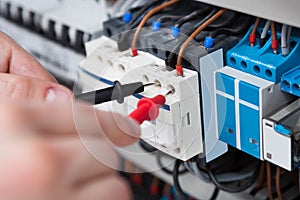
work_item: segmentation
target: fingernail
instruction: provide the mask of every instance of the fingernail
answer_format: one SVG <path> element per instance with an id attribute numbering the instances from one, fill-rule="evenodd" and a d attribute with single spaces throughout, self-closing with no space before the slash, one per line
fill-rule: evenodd
<path id="1" fill-rule="evenodd" d="M 52 88 L 48 90 L 46 97 L 46 102 L 55 102 L 53 101 L 60 102 L 66 102 L 71 100 L 73 98 L 70 95 L 70 94 L 63 90 L 59 88 Z"/>

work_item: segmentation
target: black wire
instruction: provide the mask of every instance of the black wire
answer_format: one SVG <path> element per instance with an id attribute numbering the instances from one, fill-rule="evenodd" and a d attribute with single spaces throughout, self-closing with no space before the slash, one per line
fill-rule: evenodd
<path id="1" fill-rule="evenodd" d="M 146 151 L 148 152 L 152 152 L 159 151 L 157 149 L 146 142 L 142 139 L 140 139 L 139 142 L 140 146 Z"/>
<path id="2" fill-rule="evenodd" d="M 201 15 L 205 13 L 206 12 L 208 11 L 206 10 L 197 10 L 193 12 L 192 13 L 181 18 L 177 21 L 176 22 L 174 25 L 174 27 L 180 28 L 178 27 L 180 27 L 185 23 L 192 20 Z"/>
<path id="3" fill-rule="evenodd" d="M 170 170 L 164 166 L 161 159 L 164 154 L 162 152 L 158 151 L 156 157 L 157 162 L 162 171 L 163 171 L 168 174 L 172 175 L 174 173 L 172 172 L 174 171 Z M 185 173 L 189 171 L 185 168 L 180 171 L 178 171 L 179 176 L 180 175 Z"/>
<path id="4" fill-rule="evenodd" d="M 176 62 L 176 60 L 177 54 L 182 44 L 186 38 L 181 38 L 177 43 L 177 44 L 172 50 L 167 59 L 165 60 L 166 66 L 173 68 L 175 68 Z M 201 25 L 214 15 L 218 10 L 219 9 L 215 8 L 214 9 L 210 11 L 210 12 L 207 16 L 197 23 L 191 28 L 184 32 L 184 34 L 189 36 L 190 35 Z"/>
<path id="5" fill-rule="evenodd" d="M 138 19 L 142 16 L 146 14 L 144 13 L 148 13 L 147 11 L 157 4 L 161 3 L 161 0 L 155 0 L 157 1 L 153 1 L 148 4 L 144 5 L 139 11 L 140 12 L 135 13 L 133 16 L 133 18 L 129 24 L 128 23 L 127 30 L 129 30 L 134 28 L 139 24 L 139 20 Z"/>
<path id="6" fill-rule="evenodd" d="M 174 185 L 175 190 L 178 195 L 180 200 L 186 200 L 187 198 L 180 185 L 178 177 L 179 177 L 179 168 L 181 164 L 181 161 L 180 160 L 176 160 L 175 163 L 173 170 L 173 174 L 172 172 Z"/>
<path id="7" fill-rule="evenodd" d="M 247 189 L 254 184 L 257 179 L 258 176 L 260 171 L 261 161 L 258 161 L 258 163 L 253 173 L 253 174 L 246 182 L 239 186 L 233 187 L 226 186 L 219 182 L 215 176 L 215 175 L 210 167 L 210 165 L 207 165 L 207 167 L 208 173 L 210 177 L 213 184 L 219 189 L 227 192 L 234 193 L 241 192 Z M 242 183 L 242 179 L 240 182 L 241 182 L 240 184 Z M 235 183 L 234 181 L 233 183 Z"/>
<path id="8" fill-rule="evenodd" d="M 217 37 L 217 36 L 222 34 L 229 35 L 237 35 L 241 34 L 247 30 L 251 24 L 252 22 L 251 17 L 244 17 L 245 19 L 244 18 L 243 22 L 247 22 L 242 25 L 239 24 L 235 29 L 234 27 L 220 28 L 215 30 L 210 33 L 209 37 L 213 38 Z M 247 19 L 248 18 L 250 19 Z"/>
<path id="9" fill-rule="evenodd" d="M 225 27 L 235 22 L 238 14 L 237 12 L 232 11 L 233 13 L 229 19 L 222 21 L 224 22 L 217 23 L 216 24 L 217 20 L 213 23 L 208 26 L 208 28 L 213 29 L 222 28 L 220 27 Z"/>
<path id="10" fill-rule="evenodd" d="M 219 194 L 220 190 L 216 187 L 215 188 L 212 195 L 209 200 L 216 200 Z"/>
<path id="11" fill-rule="evenodd" d="M 168 21 L 173 21 L 177 20 L 183 16 L 169 15 L 165 15 L 163 16 L 162 16 L 156 19 L 156 21 L 162 23 Z"/>

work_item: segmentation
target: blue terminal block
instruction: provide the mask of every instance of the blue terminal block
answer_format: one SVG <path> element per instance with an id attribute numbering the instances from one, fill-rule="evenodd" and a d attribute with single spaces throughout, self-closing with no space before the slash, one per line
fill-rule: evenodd
<path id="1" fill-rule="evenodd" d="M 300 33 L 296 31 L 292 32 L 292 36 L 290 42 L 290 53 L 286 56 L 282 55 L 280 44 L 277 50 L 277 54 L 274 54 L 271 46 L 272 40 L 271 36 L 271 32 L 268 32 L 269 38 L 264 45 L 265 46 L 260 47 L 259 43 L 259 39 L 257 35 L 256 42 L 252 48 L 249 42 L 250 29 L 248 33 L 244 37 L 238 44 L 227 52 L 226 59 L 227 65 L 234 68 L 239 70 L 253 75 L 275 83 L 279 83 L 282 75 L 293 67 L 299 64 L 300 44 Z M 281 34 L 277 33 L 278 42 L 279 40 L 280 42 Z M 260 26 L 257 31 L 262 32 L 262 28 Z"/>
<path id="2" fill-rule="evenodd" d="M 300 97 L 300 65 L 287 72 L 281 77 L 281 90 L 283 91 L 294 95 Z"/>

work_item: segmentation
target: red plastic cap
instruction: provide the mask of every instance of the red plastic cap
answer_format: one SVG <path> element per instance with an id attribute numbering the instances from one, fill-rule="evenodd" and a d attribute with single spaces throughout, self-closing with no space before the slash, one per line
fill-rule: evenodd
<path id="1" fill-rule="evenodd" d="M 182 76 L 183 74 L 183 69 L 182 65 L 178 65 L 180 66 L 176 65 L 176 69 L 177 75 Z"/>
<path id="2" fill-rule="evenodd" d="M 271 46 L 273 50 L 277 50 L 278 46 L 278 40 L 272 40 Z"/>
<path id="3" fill-rule="evenodd" d="M 256 34 L 250 34 L 249 39 L 250 44 L 252 47 L 255 43 L 256 39 Z"/>
<path id="4" fill-rule="evenodd" d="M 162 95 L 158 95 L 153 98 L 143 98 L 138 102 L 137 109 L 130 113 L 129 117 L 133 119 L 139 123 L 140 124 L 142 124 L 145 120 L 150 121 L 154 120 L 158 117 L 159 113 L 159 108 L 163 105 L 164 105 L 166 100 L 164 96 Z"/>
<path id="5" fill-rule="evenodd" d="M 151 195 L 157 195 L 158 193 L 158 186 L 156 185 L 151 185 L 150 190 Z"/>
<path id="6" fill-rule="evenodd" d="M 134 57 L 138 55 L 138 50 L 136 48 L 132 48 L 131 51 L 132 56 Z"/>

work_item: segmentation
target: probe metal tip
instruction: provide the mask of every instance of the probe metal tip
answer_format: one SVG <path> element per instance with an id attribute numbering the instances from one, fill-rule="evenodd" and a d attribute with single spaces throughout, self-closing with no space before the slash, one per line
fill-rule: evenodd
<path id="1" fill-rule="evenodd" d="M 151 86 L 157 84 L 155 83 L 148 83 L 143 85 L 145 87 Z"/>
<path id="2" fill-rule="evenodd" d="M 172 90 L 171 90 L 167 92 L 164 96 L 166 97 L 174 93 Z"/>

